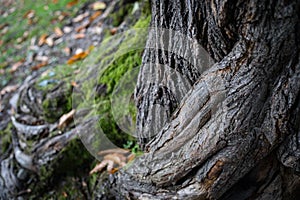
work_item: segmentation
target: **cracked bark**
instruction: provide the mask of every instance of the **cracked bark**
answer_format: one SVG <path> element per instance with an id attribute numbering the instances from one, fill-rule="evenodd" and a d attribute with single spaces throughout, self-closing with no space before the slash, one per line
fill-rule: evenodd
<path id="1" fill-rule="evenodd" d="M 266 199 L 296 199 L 300 185 L 299 177 L 300 135 L 299 119 L 300 113 L 300 75 L 299 44 L 300 32 L 299 15 L 300 1 L 294 1 L 209 1 L 200 1 L 188 0 L 184 2 L 177 0 L 172 1 L 152 0 L 152 18 L 151 25 L 154 31 L 150 31 L 136 90 L 136 100 L 138 109 L 137 128 L 140 143 L 146 152 L 131 165 L 110 179 L 110 193 L 121 198 L 125 197 L 135 199 Z M 199 65 L 197 58 L 201 53 L 201 49 L 175 37 L 178 32 L 200 43 L 216 63 L 205 67 Z M 193 87 L 188 87 L 179 80 L 168 76 L 172 68 Z M 175 32 L 161 33 L 161 28 L 170 29 Z M 177 52 L 165 51 L 177 47 Z M 177 95 L 172 95 L 169 91 L 175 91 Z M 98 197 L 103 198 L 100 191 Z"/>

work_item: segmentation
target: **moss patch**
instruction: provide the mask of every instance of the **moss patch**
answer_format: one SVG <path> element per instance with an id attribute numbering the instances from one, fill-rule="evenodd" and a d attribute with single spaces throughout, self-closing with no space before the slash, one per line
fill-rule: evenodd
<path id="1" fill-rule="evenodd" d="M 51 162 L 53 164 L 43 166 L 39 171 L 39 184 L 30 185 L 29 187 L 32 191 L 31 199 L 47 199 L 51 198 L 58 199 L 68 199 L 71 197 L 76 199 L 75 197 L 82 199 L 84 195 L 81 190 L 82 186 L 82 182 L 75 177 L 86 177 L 88 183 L 88 173 L 93 162 L 94 158 L 90 154 L 85 148 L 79 139 L 74 139 L 61 151 L 57 157 L 57 159 Z"/>
<path id="2" fill-rule="evenodd" d="M 1 147 L 0 153 L 2 154 L 8 149 L 10 144 L 11 144 L 11 134 L 12 128 L 13 126 L 11 122 L 9 122 L 4 130 L 0 130 Z"/>

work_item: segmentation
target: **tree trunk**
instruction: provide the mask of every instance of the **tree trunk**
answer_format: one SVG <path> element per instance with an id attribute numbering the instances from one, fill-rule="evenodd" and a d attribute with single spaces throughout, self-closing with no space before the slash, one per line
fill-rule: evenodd
<path id="1" fill-rule="evenodd" d="M 152 0 L 152 14 L 151 27 L 136 90 L 136 101 L 138 109 L 137 130 L 139 141 L 146 152 L 131 165 L 110 179 L 111 193 L 121 198 L 144 199 L 294 199 L 299 196 L 300 179 L 296 172 L 300 172 L 300 62 L 299 50 L 300 26 L 299 21 L 300 5 L 299 1 L 269 1 L 263 0 L 245 1 L 178 1 Z M 206 56 L 201 46 L 206 50 L 215 64 Z M 204 63 L 203 57 L 207 59 Z"/>

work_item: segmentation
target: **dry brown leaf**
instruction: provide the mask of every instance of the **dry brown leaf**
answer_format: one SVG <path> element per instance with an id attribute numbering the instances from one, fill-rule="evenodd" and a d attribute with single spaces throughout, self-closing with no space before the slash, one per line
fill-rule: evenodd
<path id="1" fill-rule="evenodd" d="M 112 174 L 116 173 L 119 169 L 120 168 L 114 168 L 109 172 Z"/>
<path id="2" fill-rule="evenodd" d="M 69 8 L 73 7 L 75 5 L 80 1 L 78 0 L 74 0 L 70 1 L 69 3 L 67 3 L 66 7 Z"/>
<path id="3" fill-rule="evenodd" d="M 71 81 L 71 85 L 76 88 L 80 87 L 79 86 L 75 81 Z"/>
<path id="4" fill-rule="evenodd" d="M 90 23 L 96 19 L 96 18 L 102 14 L 102 12 L 100 11 L 98 11 L 94 13 L 89 19 Z"/>
<path id="5" fill-rule="evenodd" d="M 115 153 L 113 154 L 109 154 L 104 157 L 105 160 L 111 160 L 115 163 L 122 167 L 126 165 L 126 157 L 123 155 L 121 154 Z"/>
<path id="6" fill-rule="evenodd" d="M 112 169 L 113 167 L 113 161 L 109 160 L 104 160 L 98 164 L 91 170 L 89 174 L 92 175 L 90 174 L 96 173 L 102 171 L 107 165 L 107 170 L 108 168 L 108 167 Z"/>
<path id="7" fill-rule="evenodd" d="M 118 29 L 117 28 L 114 28 L 110 29 L 110 31 L 111 35 L 115 35 Z"/>
<path id="8" fill-rule="evenodd" d="M 65 127 L 72 121 L 76 111 L 74 108 L 73 110 L 72 110 L 68 113 L 61 116 L 60 120 L 59 118 L 58 129 L 63 129 Z"/>
<path id="9" fill-rule="evenodd" d="M 115 153 L 124 154 L 131 152 L 128 150 L 123 149 L 119 148 L 115 148 L 117 149 L 109 149 L 98 152 L 97 154 L 101 156 L 102 155 Z"/>
<path id="10" fill-rule="evenodd" d="M 135 154 L 131 153 L 127 158 L 127 162 L 131 162 L 132 161 L 135 159 Z"/>
<path id="11" fill-rule="evenodd" d="M 52 0 L 53 4 L 57 4 L 58 2 L 58 0 Z"/>
<path id="12" fill-rule="evenodd" d="M 93 10 L 102 10 L 106 8 L 106 4 L 103 2 L 95 2 L 92 6 Z"/>
<path id="13" fill-rule="evenodd" d="M 38 43 L 39 46 L 43 46 L 41 45 L 45 44 L 46 40 L 48 36 L 47 34 L 44 34 L 40 36 Z"/>
<path id="14" fill-rule="evenodd" d="M 48 64 L 47 60 L 46 62 L 43 62 L 36 65 L 32 67 L 31 66 L 31 70 L 38 70 L 43 67 L 47 65 Z"/>
<path id="15" fill-rule="evenodd" d="M 64 190 L 62 194 L 65 199 L 66 197 L 67 199 L 68 195 Z"/>
<path id="16" fill-rule="evenodd" d="M 67 62 L 67 64 L 72 64 L 77 61 L 81 60 L 87 57 L 88 56 L 88 52 L 86 51 L 79 53 L 72 56 Z"/>
<path id="17" fill-rule="evenodd" d="M 5 87 L 0 91 L 0 95 L 4 95 L 4 94 L 13 92 L 18 89 L 19 85 L 10 85 Z"/>
<path id="18" fill-rule="evenodd" d="M 24 59 L 21 60 L 13 64 L 10 70 L 11 73 L 15 72 L 15 70 L 16 72 L 18 68 L 21 67 L 24 62 Z"/>
<path id="19" fill-rule="evenodd" d="M 72 19 L 73 22 L 76 23 L 80 22 L 85 18 L 88 16 L 89 16 L 89 12 L 85 12 L 85 13 L 79 15 Z"/>
<path id="20" fill-rule="evenodd" d="M 79 33 L 75 35 L 74 34 L 74 39 L 80 39 L 85 38 L 85 34 L 83 33 Z"/>
<path id="21" fill-rule="evenodd" d="M 77 28 L 76 27 L 76 32 L 81 32 L 81 31 L 86 29 L 90 24 L 89 20 L 88 22 L 85 23 Z"/>
<path id="22" fill-rule="evenodd" d="M 32 19 L 35 15 L 35 11 L 34 10 L 30 10 L 26 12 L 23 16 L 23 18 Z"/>
<path id="23" fill-rule="evenodd" d="M 62 37 L 64 34 L 62 30 L 58 27 L 56 27 L 55 26 L 54 31 L 57 37 Z"/>
<path id="24" fill-rule="evenodd" d="M 98 155 L 100 155 L 104 156 L 102 161 L 93 168 L 90 172 L 90 174 L 96 173 L 101 171 L 105 168 L 110 173 L 114 173 L 119 170 L 119 167 L 124 167 L 129 160 L 130 158 L 131 160 L 135 157 L 126 156 L 129 152 L 128 150 L 120 149 L 121 148 L 117 148 L 115 149 L 110 149 L 98 152 Z"/>

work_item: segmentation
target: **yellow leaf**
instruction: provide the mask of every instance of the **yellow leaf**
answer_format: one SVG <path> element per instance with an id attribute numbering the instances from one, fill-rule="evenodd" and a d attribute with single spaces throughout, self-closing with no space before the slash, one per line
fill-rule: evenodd
<path id="1" fill-rule="evenodd" d="M 40 36 L 38 43 L 39 46 L 43 46 L 41 45 L 45 44 L 46 40 L 48 36 L 47 34 L 44 34 Z"/>
<path id="2" fill-rule="evenodd" d="M 74 55 L 67 61 L 67 64 L 72 64 L 77 61 L 81 60 L 88 56 L 88 52 L 84 51 L 86 52 L 82 52 Z"/>

